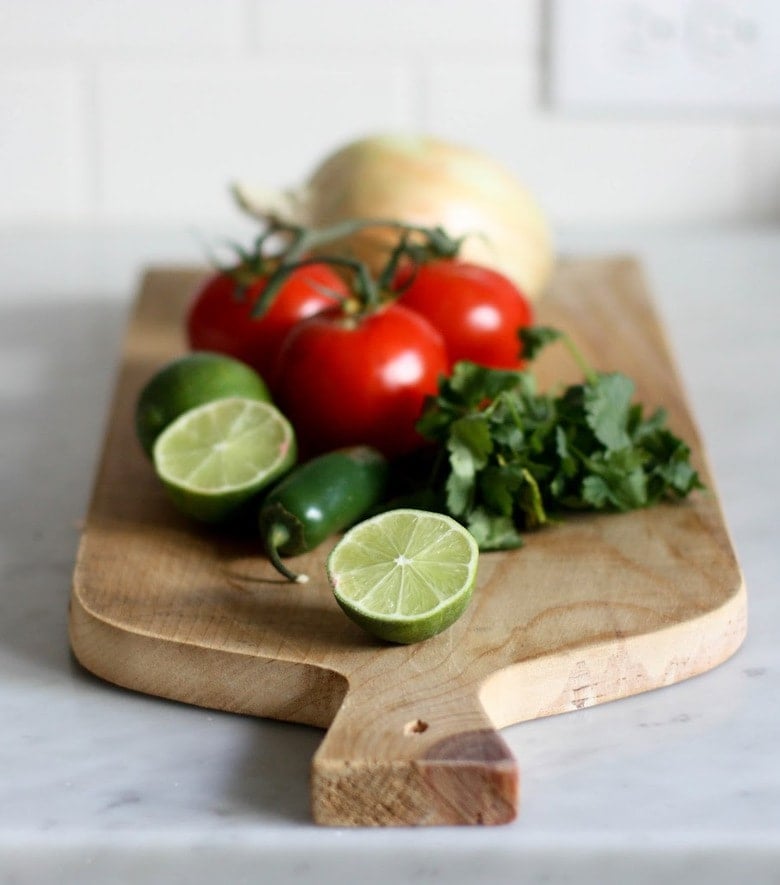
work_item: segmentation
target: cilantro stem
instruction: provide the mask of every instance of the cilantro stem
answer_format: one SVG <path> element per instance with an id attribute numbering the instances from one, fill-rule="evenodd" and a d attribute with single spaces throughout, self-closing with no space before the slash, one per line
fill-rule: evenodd
<path id="1" fill-rule="evenodd" d="M 593 384 L 597 382 L 598 378 L 598 374 L 588 361 L 569 335 L 565 333 L 561 335 L 561 339 L 571 356 L 582 372 L 587 382 Z"/>

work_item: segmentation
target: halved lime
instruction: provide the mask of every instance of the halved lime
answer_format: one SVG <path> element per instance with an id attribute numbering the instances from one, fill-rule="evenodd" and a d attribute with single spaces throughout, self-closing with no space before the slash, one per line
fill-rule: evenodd
<path id="1" fill-rule="evenodd" d="M 293 465 L 296 455 L 295 436 L 290 424 L 274 405 L 242 397 L 234 397 L 217 400 L 186 412 L 169 425 L 157 439 L 153 451 L 155 469 L 176 506 L 186 514 L 205 522 L 219 522 Z"/>
<path id="2" fill-rule="evenodd" d="M 195 351 L 173 360 L 161 367 L 143 387 L 136 404 L 135 423 L 138 438 L 146 454 L 151 456 L 154 443 L 161 432 L 177 417 L 190 409 L 221 398 L 237 396 L 268 402 L 272 399 L 265 382 L 254 370 L 244 363 L 225 355 L 204 351 Z"/>
<path id="3" fill-rule="evenodd" d="M 476 578 L 479 554 L 476 540 L 463 526 L 448 516 L 433 512 L 411 509 L 398 509 L 385 512 L 359 523 L 347 532 L 334 548 L 327 561 L 327 572 L 336 600 L 348 616 L 374 636 L 392 642 L 407 644 L 430 638 L 451 625 L 465 610 L 471 598 Z"/>

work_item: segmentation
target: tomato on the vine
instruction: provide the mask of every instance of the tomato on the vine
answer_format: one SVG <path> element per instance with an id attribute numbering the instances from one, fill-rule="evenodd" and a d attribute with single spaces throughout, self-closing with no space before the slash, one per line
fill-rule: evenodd
<path id="1" fill-rule="evenodd" d="M 447 355 L 442 337 L 422 316 L 397 304 L 389 303 L 351 315 L 341 307 L 322 312 L 300 323 L 287 335 L 276 365 L 278 405 L 294 425 L 302 452 L 309 455 L 353 444 L 372 445 L 389 457 L 408 453 L 425 443 L 415 428 L 426 397 L 437 392 L 439 379 L 447 370 Z"/>
<path id="2" fill-rule="evenodd" d="M 398 303 L 421 314 L 441 333 L 448 351 L 450 367 L 460 360 L 469 360 L 491 368 L 514 369 L 522 365 L 519 329 L 532 323 L 532 308 L 527 298 L 508 278 L 494 270 L 456 259 L 433 259 L 422 264 L 413 271 L 403 270 L 395 281 L 400 293 Z"/>
<path id="3" fill-rule="evenodd" d="M 191 301 L 186 320 L 186 329 L 189 346 L 196 350 L 209 350 L 227 354 L 245 362 L 254 368 L 268 384 L 273 385 L 272 371 L 281 345 L 286 335 L 295 324 L 316 313 L 334 307 L 334 299 L 344 298 L 348 290 L 342 278 L 327 264 L 308 264 L 295 269 L 289 274 L 268 308 L 261 316 L 254 316 L 254 309 L 265 288 L 268 275 L 242 273 L 241 269 L 219 272 L 208 278 Z"/>

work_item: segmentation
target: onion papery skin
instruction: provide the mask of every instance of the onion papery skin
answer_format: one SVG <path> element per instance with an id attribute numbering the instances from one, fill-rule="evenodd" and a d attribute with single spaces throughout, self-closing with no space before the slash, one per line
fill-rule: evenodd
<path id="1" fill-rule="evenodd" d="M 539 298 L 549 284 L 555 261 L 552 235 L 546 216 L 528 189 L 506 168 L 483 152 L 422 134 L 391 134 L 369 136 L 341 146 L 318 164 L 300 189 L 286 192 L 276 207 L 283 206 L 293 222 L 310 227 L 324 227 L 352 219 L 386 219 L 427 227 L 443 227 L 453 238 L 465 237 L 459 255 L 464 260 L 496 269 L 511 279 L 532 302 Z M 340 251 L 365 262 L 374 273 L 379 273 L 399 235 L 393 228 L 371 227 L 352 234 L 344 240 L 324 246 L 322 252 Z M 237 189 L 239 201 L 249 212 L 262 196 L 254 197 L 251 188 Z M 256 205 L 258 215 L 269 207 Z"/>

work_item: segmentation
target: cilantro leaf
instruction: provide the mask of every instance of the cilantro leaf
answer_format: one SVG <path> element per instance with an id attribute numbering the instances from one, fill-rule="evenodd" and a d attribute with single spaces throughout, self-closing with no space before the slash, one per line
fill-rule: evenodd
<path id="1" fill-rule="evenodd" d="M 523 545 L 523 538 L 510 518 L 506 517 L 498 517 L 481 508 L 477 508 L 470 513 L 466 526 L 472 534 L 477 542 L 480 550 L 496 550 L 517 549 Z"/>
<path id="2" fill-rule="evenodd" d="M 512 515 L 514 507 L 514 496 L 521 482 L 520 476 L 511 466 L 503 464 L 489 464 L 482 472 L 479 482 L 479 489 L 483 503 L 492 511 L 502 516 L 508 517 Z"/>
<path id="3" fill-rule="evenodd" d="M 488 368 L 469 361 L 461 361 L 455 364 L 450 378 L 444 380 L 442 394 L 449 399 L 465 406 L 477 406 L 485 400 L 492 400 L 505 390 L 511 390 L 524 384 L 524 373 L 514 370 L 501 370 Z"/>
<path id="4" fill-rule="evenodd" d="M 562 333 L 556 329 L 550 327 L 536 326 L 522 327 L 518 330 L 518 335 L 521 345 L 521 355 L 528 360 L 533 360 L 544 347 L 553 342 L 562 338 Z"/>
<path id="5" fill-rule="evenodd" d="M 632 380 L 619 373 L 595 373 L 566 335 L 546 327 L 536 327 L 519 332 L 528 360 L 549 342 L 562 338 L 583 372 L 584 380 L 550 393 L 539 392 L 534 376 L 526 370 L 498 370 L 463 361 L 455 365 L 452 375 L 440 382 L 438 395 L 428 399 L 417 429 L 440 448 L 442 469 L 432 471 L 433 499 L 471 530 L 482 550 L 510 549 L 522 545 L 521 530 L 532 530 L 556 521 L 556 515 L 568 510 L 625 511 L 652 505 L 665 498 L 682 498 L 703 484 L 690 462 L 691 449 L 668 429 L 662 409 L 646 417 L 642 405 L 633 401 L 635 389 Z"/>
<path id="6" fill-rule="evenodd" d="M 452 471 L 447 482 L 447 504 L 453 515 L 460 516 L 466 513 L 473 499 L 474 482 L 477 472 L 485 467 L 492 448 L 492 440 L 486 418 L 479 414 L 470 414 L 456 420 L 450 427 L 450 433 L 447 444 L 449 452 L 449 461 Z"/>
<path id="7" fill-rule="evenodd" d="M 644 456 L 641 451 L 627 447 L 616 451 L 598 452 L 586 460 L 591 474 L 583 482 L 583 498 L 597 509 L 603 509 L 608 504 L 618 510 L 625 511 L 640 508 L 647 504 L 647 479 L 643 469 Z M 594 488 L 598 488 L 598 497 L 603 501 L 598 507 L 590 497 Z"/>
<path id="8" fill-rule="evenodd" d="M 597 375 L 594 380 L 584 385 L 584 405 L 587 424 L 593 431 L 597 439 L 609 450 L 623 449 L 631 444 L 627 429 L 630 415 L 631 400 L 634 392 L 634 384 L 630 379 L 619 373 Z"/>

